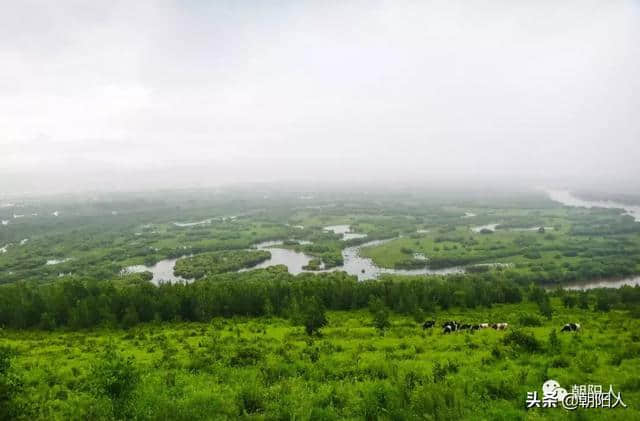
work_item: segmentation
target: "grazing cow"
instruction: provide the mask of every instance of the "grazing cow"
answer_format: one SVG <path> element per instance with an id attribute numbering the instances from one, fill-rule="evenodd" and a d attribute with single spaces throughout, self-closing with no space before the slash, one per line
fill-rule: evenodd
<path id="1" fill-rule="evenodd" d="M 506 330 L 508 327 L 508 323 L 495 323 L 491 325 L 492 328 L 496 330 Z"/>
<path id="2" fill-rule="evenodd" d="M 429 321 L 425 321 L 422 327 L 425 329 L 431 328 L 435 326 L 435 320 L 427 320 Z"/>
<path id="3" fill-rule="evenodd" d="M 479 330 L 481 329 L 481 325 L 477 324 L 471 326 L 471 330 Z"/>
<path id="4" fill-rule="evenodd" d="M 489 324 L 487 323 L 481 323 L 479 326 L 480 329 L 484 329 L 489 328 Z"/>
<path id="5" fill-rule="evenodd" d="M 469 324 L 462 324 L 459 328 L 459 330 L 467 330 L 472 328 L 473 327 Z"/>
<path id="6" fill-rule="evenodd" d="M 458 330 L 459 326 L 459 324 L 455 321 L 450 321 L 443 323 L 443 333 L 450 333 Z"/>
<path id="7" fill-rule="evenodd" d="M 581 327 L 580 324 L 576 323 L 566 323 L 561 330 L 561 332 L 572 332 L 579 331 Z"/>

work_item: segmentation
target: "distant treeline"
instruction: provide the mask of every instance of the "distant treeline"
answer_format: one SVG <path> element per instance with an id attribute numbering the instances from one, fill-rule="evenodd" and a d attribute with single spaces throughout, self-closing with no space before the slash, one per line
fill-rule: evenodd
<path id="1" fill-rule="evenodd" d="M 455 306 L 469 308 L 504 303 L 517 303 L 530 293 L 528 289 L 510 281 L 497 280 L 490 274 L 483 274 L 412 278 L 388 277 L 382 280 L 361 282 L 343 272 L 291 275 L 281 266 L 242 273 L 225 274 L 188 284 L 164 284 L 156 286 L 140 277 L 131 279 L 126 283 L 68 280 L 46 285 L 20 283 L 2 286 L 0 293 L 0 326 L 11 328 L 33 328 L 52 329 L 62 327 L 74 329 L 98 326 L 116 326 L 129 327 L 141 322 L 162 321 L 209 321 L 212 317 L 253 316 L 271 315 L 285 317 L 294 316 L 302 303 L 311 297 L 317 298 L 326 309 L 335 310 L 361 309 L 367 307 L 371 297 L 378 297 L 393 311 L 408 314 L 412 312 L 434 314 L 439 310 Z M 609 307 L 625 300 L 640 302 L 640 288 L 625 288 L 626 296 L 616 290 L 607 291 L 606 301 Z M 536 295 L 547 294 L 541 289 L 536 287 Z"/>

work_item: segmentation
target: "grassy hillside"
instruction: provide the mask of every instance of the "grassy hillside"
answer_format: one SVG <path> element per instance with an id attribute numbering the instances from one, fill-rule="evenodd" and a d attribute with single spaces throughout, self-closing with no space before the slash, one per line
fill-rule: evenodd
<path id="1" fill-rule="evenodd" d="M 373 326 L 369 311 L 327 312 L 328 323 L 319 336 L 308 337 L 303 328 L 281 318 L 215 318 L 209 323 L 142 324 L 130 330 L 92 330 L 71 332 L 3 331 L 0 346 L 12 349 L 11 370 L 22 386 L 17 401 L 24 419 L 97 419 L 126 418 L 149 419 L 288 419 L 305 420 L 360 419 L 517 420 L 556 419 L 623 420 L 640 419 L 640 321 L 619 310 L 603 313 L 574 308 L 565 310 L 554 298 L 552 320 L 538 318 L 535 304 L 503 305 L 474 310 L 454 309 L 434 315 L 439 323 L 451 319 L 466 323 L 507 322 L 511 325 L 506 331 L 485 330 L 444 335 L 439 328 L 425 330 L 411 317 L 391 315 L 391 327 L 382 333 Z M 611 384 L 622 393 L 627 409 L 580 410 L 571 413 L 561 408 L 524 410 L 527 391 L 539 390 L 546 379 L 554 379 L 569 390 L 572 384 Z M 560 334 L 559 329 L 566 322 L 581 322 L 582 332 Z M 552 331 L 557 330 L 558 344 L 552 340 Z"/>

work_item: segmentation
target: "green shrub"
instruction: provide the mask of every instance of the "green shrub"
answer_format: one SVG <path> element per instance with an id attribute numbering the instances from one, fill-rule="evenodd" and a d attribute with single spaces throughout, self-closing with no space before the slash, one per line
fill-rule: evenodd
<path id="1" fill-rule="evenodd" d="M 526 313 L 521 313 L 518 319 L 518 322 L 520 326 L 527 327 L 535 327 L 542 326 L 542 320 L 537 316 L 532 314 Z"/>
<path id="2" fill-rule="evenodd" d="M 264 390 L 261 385 L 251 381 L 250 383 L 243 385 L 236 395 L 236 401 L 240 415 L 247 414 L 252 414 L 264 411 L 265 407 Z"/>
<path id="3" fill-rule="evenodd" d="M 503 338 L 503 343 L 519 350 L 530 353 L 537 352 L 541 349 L 540 343 L 533 334 L 522 330 L 513 330 Z"/>
<path id="4" fill-rule="evenodd" d="M 462 403 L 466 399 L 461 393 L 452 386 L 445 383 L 446 384 L 427 384 L 417 387 L 411 397 L 410 408 L 413 414 L 421 414 L 424 418 L 429 419 L 445 421 L 457 421 L 463 419 Z"/>
<path id="5" fill-rule="evenodd" d="M 115 347 L 111 344 L 109 344 L 103 356 L 92 368 L 90 377 L 94 394 L 99 397 L 106 397 L 111 400 L 114 412 L 117 417 L 121 417 L 125 415 L 128 409 L 127 405 L 138 383 L 140 377 L 137 368 L 134 366 L 132 357 L 126 359 L 116 352 Z"/>
<path id="6" fill-rule="evenodd" d="M 301 310 L 301 321 L 305 329 L 306 333 L 310 336 L 316 333 L 318 333 L 321 328 L 327 325 L 328 321 L 326 317 L 324 307 L 317 297 L 312 297 L 306 300 Z"/>
<path id="7" fill-rule="evenodd" d="M 22 384 L 20 380 L 15 374 L 11 372 L 11 361 L 14 355 L 14 351 L 7 347 L 0 347 L 0 419 L 13 419 L 19 412 L 20 406 L 15 400 L 22 388 Z"/>
<path id="8" fill-rule="evenodd" d="M 234 355 L 230 358 L 229 362 L 231 366 L 241 366 L 239 367 L 256 365 L 262 358 L 262 351 L 254 346 L 241 346 L 235 351 Z"/>

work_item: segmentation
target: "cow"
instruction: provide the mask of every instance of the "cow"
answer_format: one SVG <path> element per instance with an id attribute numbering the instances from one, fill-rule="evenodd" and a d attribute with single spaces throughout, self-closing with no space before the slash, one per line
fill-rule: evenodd
<path id="1" fill-rule="evenodd" d="M 426 329 L 431 328 L 435 326 L 435 320 L 428 320 L 424 322 L 422 326 L 424 331 L 425 328 Z"/>
<path id="2" fill-rule="evenodd" d="M 489 328 L 489 324 L 487 323 L 481 323 L 479 326 L 480 329 L 484 329 Z"/>
<path id="3" fill-rule="evenodd" d="M 472 328 L 472 325 L 470 324 L 462 324 L 459 328 L 459 330 L 468 330 Z"/>
<path id="4" fill-rule="evenodd" d="M 450 333 L 458 330 L 459 325 L 458 322 L 454 321 L 450 321 L 443 323 L 443 333 Z"/>
<path id="5" fill-rule="evenodd" d="M 481 329 L 481 325 L 477 324 L 473 325 L 472 324 L 471 329 L 472 331 L 476 330 L 480 330 Z"/>
<path id="6" fill-rule="evenodd" d="M 492 328 L 496 330 L 506 330 L 508 327 L 508 323 L 495 323 L 491 325 Z"/>
<path id="7" fill-rule="evenodd" d="M 580 324 L 576 323 L 567 323 L 562 327 L 561 332 L 574 332 L 579 331 L 581 327 Z"/>

